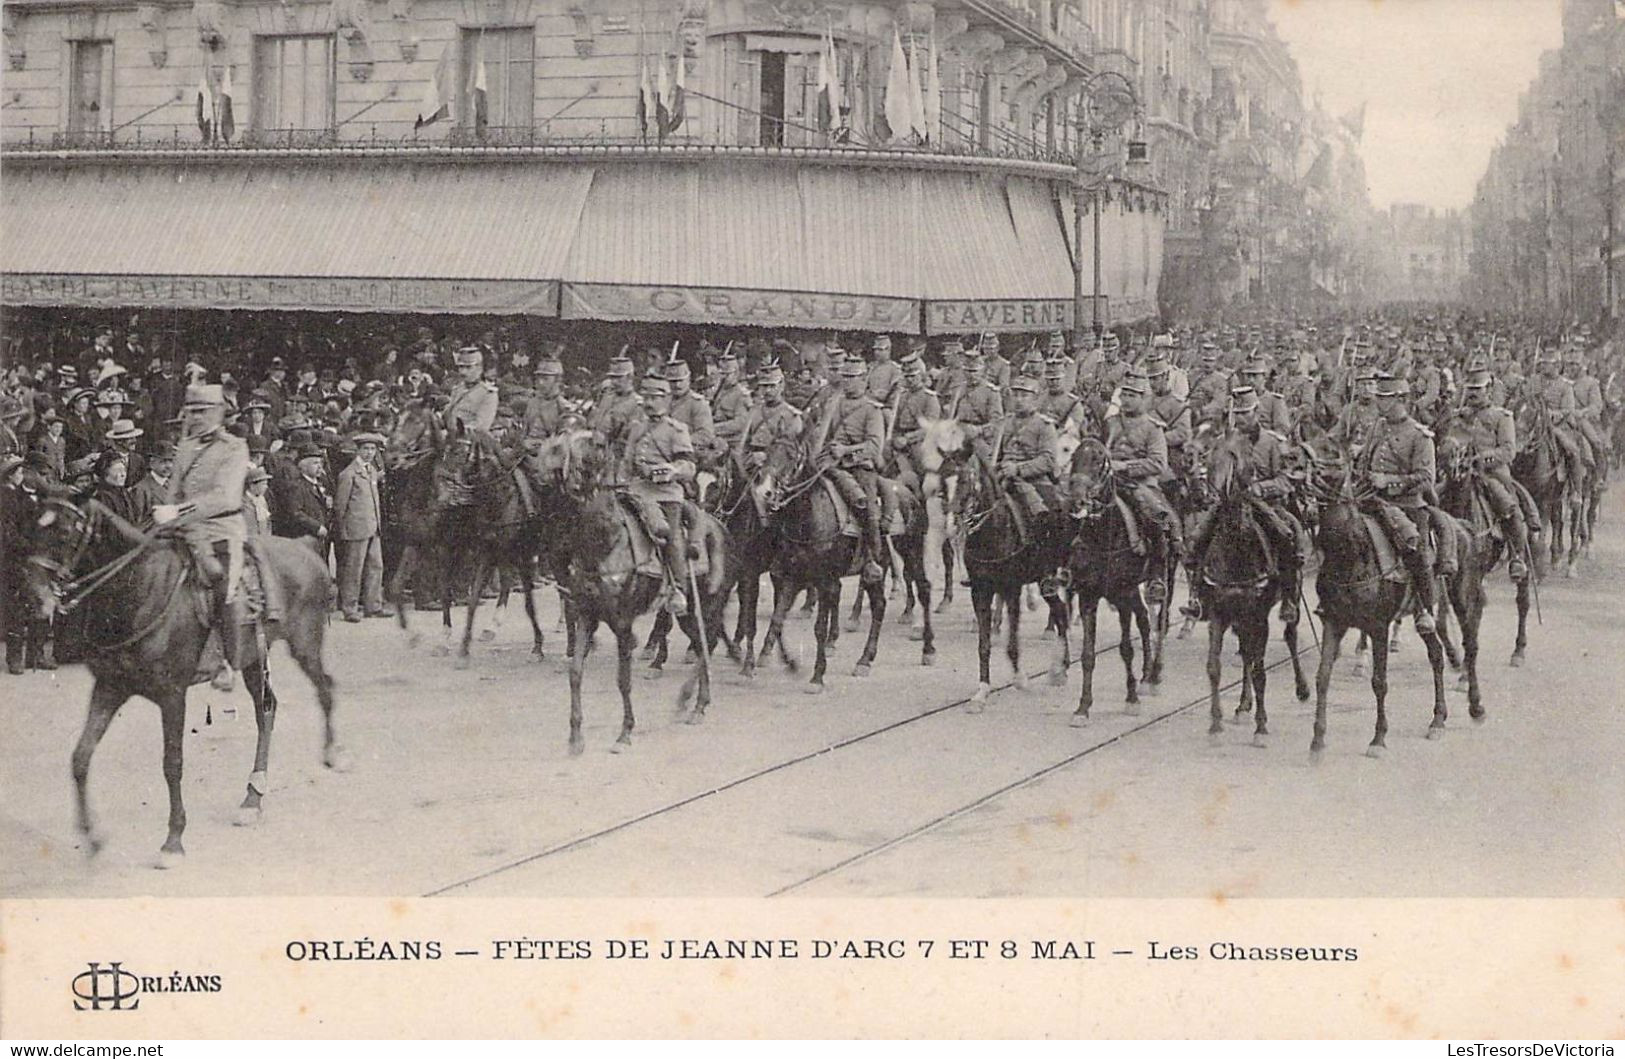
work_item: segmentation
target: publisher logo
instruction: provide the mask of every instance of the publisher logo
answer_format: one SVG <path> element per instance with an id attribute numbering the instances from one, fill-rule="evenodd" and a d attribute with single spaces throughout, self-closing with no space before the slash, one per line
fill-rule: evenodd
<path id="1" fill-rule="evenodd" d="M 111 962 L 105 965 L 98 962 L 90 962 L 87 969 L 72 980 L 75 1010 L 136 1010 L 139 1006 L 140 982 L 138 976 L 123 969 L 121 962 Z"/>

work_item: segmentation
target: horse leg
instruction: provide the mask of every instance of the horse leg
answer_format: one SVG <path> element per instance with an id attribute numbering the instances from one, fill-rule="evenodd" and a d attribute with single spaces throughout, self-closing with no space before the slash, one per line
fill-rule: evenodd
<path id="1" fill-rule="evenodd" d="M 1151 612 L 1136 589 L 1133 593 L 1132 607 L 1141 642 L 1141 651 L 1144 661 L 1141 674 L 1144 683 L 1153 685 L 1159 683 L 1161 675 L 1160 648 L 1154 657 L 1152 646 L 1154 632 Z"/>
<path id="2" fill-rule="evenodd" d="M 1465 674 L 1469 701 L 1469 715 L 1475 722 L 1482 722 L 1485 718 L 1477 665 L 1479 650 L 1479 637 L 1482 615 L 1487 602 L 1481 580 L 1475 575 L 1474 582 L 1464 594 L 1463 605 L 1458 614 L 1462 631 Z"/>
<path id="3" fill-rule="evenodd" d="M 816 645 L 816 655 L 814 671 L 807 690 L 808 694 L 820 694 L 825 690 L 824 679 L 827 668 L 828 646 L 838 622 L 839 604 L 839 581 L 835 580 L 833 586 L 826 582 L 815 585 L 809 591 L 814 592 L 818 607 L 814 622 Z"/>
<path id="4" fill-rule="evenodd" d="M 834 654 L 838 643 L 841 631 L 839 618 L 841 602 L 844 592 L 844 583 L 837 577 L 834 581 L 834 600 L 827 632 L 827 653 Z"/>
<path id="5" fill-rule="evenodd" d="M 1386 750 L 1385 738 L 1388 727 L 1386 711 L 1387 675 L 1389 655 L 1388 628 L 1386 624 L 1371 635 L 1371 686 L 1375 697 L 1377 715 L 1374 736 L 1367 750 L 1367 757 L 1380 758 Z M 1432 641 L 1433 649 L 1437 650 L 1437 641 Z"/>
<path id="6" fill-rule="evenodd" d="M 672 627 L 672 619 L 670 613 L 662 608 L 656 615 L 649 635 L 640 654 L 641 660 L 651 660 L 655 658 L 657 653 L 657 645 L 667 637 Z"/>
<path id="7" fill-rule="evenodd" d="M 852 604 L 845 623 L 845 631 L 854 632 L 858 630 L 860 617 L 863 607 L 865 591 L 855 592 Z"/>
<path id="8" fill-rule="evenodd" d="M 1461 670 L 1461 656 L 1449 632 L 1449 617 L 1455 603 L 1454 596 L 1456 584 L 1446 580 L 1440 596 L 1442 601 L 1447 594 L 1451 598 L 1449 603 L 1441 602 L 1437 609 L 1436 624 L 1436 632 L 1438 636 L 1448 664 L 1452 670 Z"/>
<path id="9" fill-rule="evenodd" d="M 1008 627 L 1006 631 L 1006 654 L 1012 669 L 1012 684 L 1017 691 L 1027 690 L 1027 680 L 1021 666 L 1020 643 L 1020 621 L 1025 601 L 1025 586 L 1016 583 L 1005 594 L 1005 607 L 1008 617 Z"/>
<path id="10" fill-rule="evenodd" d="M 255 707 L 257 738 L 254 765 L 247 783 L 245 796 L 238 808 L 234 822 L 239 826 L 249 826 L 257 822 L 262 812 L 262 799 L 268 788 L 268 761 L 278 702 L 268 678 L 267 659 L 258 650 L 253 662 L 244 666 L 243 679 Z"/>
<path id="11" fill-rule="evenodd" d="M 1250 676 L 1256 713 L 1256 725 L 1252 746 L 1261 748 L 1267 746 L 1268 729 L 1265 699 L 1267 680 L 1267 673 L 1264 662 L 1269 636 L 1268 610 L 1264 610 L 1255 621 L 1246 623 L 1238 627 L 1238 637 L 1241 641 L 1244 658 L 1244 680 Z"/>
<path id="12" fill-rule="evenodd" d="M 977 625 L 978 673 L 978 686 L 969 703 L 969 712 L 981 712 L 991 692 L 989 664 L 991 646 L 994 594 L 993 586 L 985 581 L 974 581 L 971 587 L 972 603 Z"/>
<path id="13" fill-rule="evenodd" d="M 475 619 L 484 586 L 488 580 L 492 569 L 492 562 L 482 553 L 474 561 L 472 575 L 469 582 L 467 607 L 463 632 L 456 663 L 456 668 L 463 669 L 468 667 Z M 449 602 L 445 612 L 449 621 Z"/>
<path id="14" fill-rule="evenodd" d="M 1366 670 L 1369 647 L 1371 638 L 1363 628 L 1358 632 L 1358 639 L 1355 650 L 1355 656 L 1352 671 L 1355 676 L 1363 675 Z"/>
<path id="15" fill-rule="evenodd" d="M 533 635 L 533 647 L 532 656 L 539 661 L 545 657 L 543 632 L 539 623 L 534 594 L 534 582 L 529 568 L 522 568 L 520 576 L 525 610 Z"/>
<path id="16" fill-rule="evenodd" d="M 786 578 L 774 574 L 772 580 L 774 591 L 774 608 L 760 654 L 763 658 L 776 646 L 781 663 L 791 672 L 796 672 L 797 665 L 785 646 L 783 638 L 783 627 L 799 589 Z"/>
<path id="17" fill-rule="evenodd" d="M 1327 726 L 1327 701 L 1334 668 L 1339 654 L 1341 642 L 1347 627 L 1328 617 L 1323 620 L 1321 641 L 1316 681 L 1316 704 L 1311 749 L 1311 760 L 1318 762 L 1323 756 Z"/>
<path id="18" fill-rule="evenodd" d="M 1443 649 L 1435 633 L 1422 633 L 1433 679 L 1434 697 L 1434 716 L 1428 731 L 1428 739 L 1436 739 L 1442 736 L 1447 720 L 1448 714 L 1443 673 L 1444 669 Z"/>
<path id="19" fill-rule="evenodd" d="M 1299 650 L 1298 631 L 1298 623 L 1294 621 L 1283 625 L 1283 636 L 1289 651 L 1294 675 L 1296 696 L 1299 702 L 1307 701 L 1310 696 L 1310 689 L 1305 675 Z"/>
<path id="20" fill-rule="evenodd" d="M 704 646 L 705 656 L 699 659 L 694 671 L 684 681 L 677 698 L 677 715 L 681 718 L 687 711 L 692 700 L 694 710 L 687 716 L 688 723 L 697 724 L 703 722 L 705 707 L 710 703 L 709 661 L 711 644 Z M 692 643 L 699 644 L 702 639 L 695 615 L 692 611 L 677 620 L 677 624 Z M 706 633 L 710 634 L 711 628 L 708 620 Z"/>
<path id="21" fill-rule="evenodd" d="M 880 584 L 863 585 L 855 596 L 855 604 L 861 603 L 866 594 L 868 598 L 871 618 L 868 635 L 863 651 L 853 671 L 854 677 L 865 677 L 869 675 L 878 650 L 878 643 L 887 604 L 887 596 Z"/>
<path id="22" fill-rule="evenodd" d="M 71 769 L 74 782 L 78 830 L 86 841 L 88 854 L 93 856 L 100 851 L 104 843 L 102 836 L 94 829 L 88 803 L 88 777 L 91 760 L 112 719 L 129 696 L 128 692 L 105 680 L 97 679 L 94 685 L 83 729 L 71 758 Z"/>
<path id="23" fill-rule="evenodd" d="M 1126 690 L 1125 699 L 1126 707 L 1125 712 L 1131 715 L 1137 714 L 1140 698 L 1134 668 L 1134 657 L 1133 634 L 1130 624 L 1132 618 L 1138 618 L 1141 622 L 1144 649 L 1141 655 L 1149 661 L 1148 617 L 1144 615 L 1142 603 L 1139 612 L 1133 604 L 1125 608 L 1117 608 L 1120 631 L 1118 649 L 1125 668 Z M 1137 591 L 1134 595 L 1134 602 L 1139 603 Z"/>
<path id="24" fill-rule="evenodd" d="M 1048 675 L 1050 686 L 1064 687 L 1067 679 L 1067 673 L 1070 667 L 1069 608 L 1067 599 L 1057 587 L 1046 598 L 1049 611 L 1049 624 L 1056 631 L 1057 651 Z"/>
<path id="25" fill-rule="evenodd" d="M 940 554 L 944 573 L 943 582 L 944 589 L 940 600 L 936 608 L 936 613 L 944 614 L 952 602 L 954 594 L 956 557 L 951 534 L 945 531 L 940 546 Z"/>
<path id="26" fill-rule="evenodd" d="M 905 570 L 913 593 L 919 602 L 919 610 L 914 620 L 915 628 L 910 637 L 922 641 L 921 666 L 934 666 L 936 652 L 934 644 L 934 632 L 932 624 L 932 609 L 930 605 L 932 588 L 924 553 L 923 541 L 916 546 L 911 546 L 909 553 L 905 558 Z"/>
<path id="27" fill-rule="evenodd" d="M 632 687 L 631 666 L 636 643 L 635 631 L 629 619 L 612 627 L 617 647 L 617 688 L 621 696 L 623 707 L 622 729 L 611 751 L 618 753 L 631 746 L 631 737 L 635 722 L 632 701 Z"/>
<path id="28" fill-rule="evenodd" d="M 1210 726 L 1208 732 L 1210 743 L 1217 745 L 1218 739 L 1224 730 L 1223 716 L 1219 690 L 1222 677 L 1222 653 L 1226 623 L 1217 613 L 1209 613 L 1208 618 L 1208 649 L 1205 667 L 1210 689 Z M 1238 708 L 1238 717 L 1242 711 Z"/>
<path id="29" fill-rule="evenodd" d="M 1081 683 L 1079 704 L 1070 721 L 1072 727 L 1081 727 L 1087 724 L 1092 703 L 1092 681 L 1095 665 L 1095 645 L 1097 629 L 1097 611 L 1099 599 L 1090 594 L 1086 593 L 1079 596 L 1079 610 L 1080 632 L 1079 655 Z M 1128 677 L 1132 685 L 1133 677 L 1131 669 Z"/>
<path id="30" fill-rule="evenodd" d="M 1529 577 L 1527 575 L 1522 581 L 1518 582 L 1516 592 L 1517 622 L 1517 631 L 1514 650 L 1508 664 L 1513 667 L 1521 667 L 1524 663 L 1527 644 L 1527 617 L 1530 607 L 1531 590 Z"/>
<path id="31" fill-rule="evenodd" d="M 592 631 L 588 619 L 577 607 L 571 623 L 570 635 L 571 645 L 569 674 L 570 696 L 569 753 L 573 756 L 581 754 L 585 748 L 582 732 L 582 701 L 581 688 L 587 650 L 587 644 Z"/>
<path id="32" fill-rule="evenodd" d="M 386 585 L 389 601 L 394 605 L 398 628 L 409 637 L 409 646 L 416 646 L 415 640 L 408 631 L 407 609 L 403 601 L 402 588 L 407 583 L 418 560 L 418 548 L 416 544 L 408 542 L 405 546 Z"/>
<path id="33" fill-rule="evenodd" d="M 739 611 L 736 625 L 735 642 L 744 648 L 740 673 L 748 679 L 754 677 L 756 666 L 755 639 L 757 630 L 757 610 L 759 602 L 760 577 L 747 575 L 740 580 L 736 589 L 739 601 Z"/>
<path id="34" fill-rule="evenodd" d="M 324 725 L 323 763 L 325 767 L 341 772 L 348 771 L 350 764 L 347 755 L 337 741 L 333 716 L 336 709 L 335 680 L 325 667 L 322 657 L 323 633 L 326 614 L 313 607 L 284 622 L 284 635 L 290 654 L 316 691 Z"/>
<path id="35" fill-rule="evenodd" d="M 163 773 L 168 792 L 169 806 L 168 834 L 162 846 L 155 866 L 161 869 L 175 866 L 184 852 L 182 836 L 186 826 L 186 816 L 182 795 L 183 756 L 185 727 L 186 690 L 184 686 L 180 688 L 165 688 L 157 697 L 161 720 L 163 740 Z"/>

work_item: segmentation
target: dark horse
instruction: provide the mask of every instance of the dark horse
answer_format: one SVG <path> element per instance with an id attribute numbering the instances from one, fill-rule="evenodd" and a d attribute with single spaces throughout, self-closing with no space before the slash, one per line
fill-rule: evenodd
<path id="1" fill-rule="evenodd" d="M 1511 550 L 1510 544 L 1504 541 L 1487 495 L 1483 470 L 1468 457 L 1459 437 L 1452 429 L 1453 421 L 1437 432 L 1440 439 L 1440 507 L 1463 524 L 1472 540 L 1474 565 L 1479 575 L 1478 591 L 1463 599 L 1466 613 L 1458 606 L 1454 606 L 1462 625 L 1463 651 L 1470 661 L 1461 676 L 1471 692 L 1476 683 L 1477 626 L 1485 604 L 1482 582 Z M 1516 667 L 1523 665 L 1527 644 L 1527 620 L 1531 597 L 1530 580 L 1527 576 L 1516 582 L 1517 634 L 1509 665 Z M 1452 666 L 1458 666 L 1455 648 L 1441 621 L 1440 634 Z M 1462 572 L 1468 571 L 1467 557 L 1463 556 Z"/>
<path id="2" fill-rule="evenodd" d="M 182 853 L 186 817 L 181 791 L 187 689 L 210 675 L 199 670 L 209 638 L 208 603 L 196 598 L 196 575 L 187 546 L 168 538 L 146 535 L 95 500 L 81 507 L 61 498 L 47 500 L 33 527 L 26 574 L 45 614 L 64 606 L 82 611 L 87 662 L 95 680 L 84 727 L 72 757 L 78 827 L 93 854 L 104 845 L 92 822 L 86 790 L 92 757 L 114 716 L 131 696 L 140 695 L 159 705 L 163 738 L 163 767 L 170 807 L 167 837 L 161 848 L 158 867 L 169 867 Z M 264 661 L 271 642 L 283 638 L 298 665 L 315 687 L 324 718 L 324 765 L 338 769 L 345 765 L 333 731 L 334 682 L 323 666 L 322 648 L 333 584 L 322 562 L 309 547 L 292 539 L 266 537 L 261 540 L 284 605 L 284 617 L 241 646 L 242 675 L 254 703 L 258 737 L 254 766 L 237 821 L 246 825 L 258 818 L 268 783 L 268 760 L 278 701 L 268 682 Z"/>
<path id="3" fill-rule="evenodd" d="M 405 403 L 385 447 L 386 487 L 391 506 L 392 521 L 402 540 L 402 550 L 386 586 L 386 595 L 395 605 L 398 624 L 403 633 L 408 631 L 408 620 L 401 589 L 407 583 L 415 584 L 426 558 L 439 583 L 437 590 L 441 606 L 443 627 L 448 638 L 451 631 L 448 540 L 439 490 L 439 467 L 447 442 L 438 414 L 420 399 Z"/>
<path id="4" fill-rule="evenodd" d="M 1366 487 L 1356 485 L 1341 464 L 1323 464 L 1319 470 L 1316 485 L 1320 500 L 1317 544 L 1323 556 L 1316 583 L 1323 632 L 1316 684 L 1316 713 L 1310 753 L 1318 757 L 1324 751 L 1328 691 L 1343 635 L 1351 627 L 1368 635 L 1372 653 L 1371 684 L 1377 707 L 1375 734 L 1366 754 L 1376 758 L 1385 750 L 1387 675 L 1390 626 L 1412 606 L 1412 593 L 1408 581 L 1390 579 L 1372 542 L 1358 506 L 1371 495 Z M 1421 632 L 1433 677 L 1434 711 L 1427 738 L 1436 739 L 1442 734 L 1447 719 L 1441 642 L 1435 632 Z"/>
<path id="5" fill-rule="evenodd" d="M 813 624 L 818 652 L 807 692 L 823 692 L 829 645 L 837 633 L 842 578 L 860 571 L 866 559 L 859 538 L 845 535 L 834 503 L 824 488 L 824 472 L 803 440 L 782 439 L 772 447 L 752 490 L 769 511 L 768 522 L 775 536 L 770 568 L 775 587 L 774 610 L 762 649 L 763 654 L 782 641 L 784 623 L 794 599 L 804 587 L 815 593 L 819 607 Z M 924 620 L 921 665 L 934 665 L 935 649 L 929 607 L 931 588 L 924 561 L 926 518 L 924 507 L 911 491 L 897 490 L 904 531 L 892 539 L 904 564 L 905 575 L 922 603 Z M 887 601 L 882 583 L 862 584 L 870 604 L 870 624 L 867 638 L 852 675 L 868 677 L 877 652 Z"/>
<path id="6" fill-rule="evenodd" d="M 978 628 L 978 686 L 969 703 L 970 712 L 981 712 L 991 692 L 989 667 L 995 598 L 1003 601 L 1007 615 L 1006 654 L 1012 667 L 1014 687 L 1024 690 L 1026 682 L 1020 663 L 1019 627 L 1024 585 L 1039 583 L 1061 648 L 1051 669 L 1051 679 L 1064 675 L 1068 664 L 1068 616 L 1058 571 L 1066 564 L 1073 534 L 1072 520 L 1065 511 L 1049 511 L 1022 530 L 1012 503 L 1000 487 L 974 439 L 958 423 L 937 424 L 934 441 L 921 452 L 924 471 L 940 474 L 943 459 L 963 460 L 955 483 L 962 515 L 963 555 L 971 585 L 972 601 Z"/>
<path id="7" fill-rule="evenodd" d="M 607 481 L 612 471 L 610 453 L 591 431 L 573 431 L 549 438 L 536 456 L 536 465 L 548 485 L 539 491 L 538 502 L 559 560 L 555 571 L 565 594 L 570 627 L 570 752 L 583 752 L 581 685 L 589 643 L 599 623 L 609 625 L 617 640 L 617 684 L 623 703 L 623 724 L 614 750 L 629 746 L 635 721 L 631 696 L 631 662 L 636 643 L 633 622 L 656 604 L 664 585 L 664 577 L 638 568 L 627 511 Z M 690 723 L 700 723 L 711 698 L 708 654 L 721 635 L 722 610 L 737 572 L 729 563 L 723 528 L 713 517 L 691 507 L 696 529 L 690 542 L 702 548 L 710 569 L 705 583 L 692 585 L 699 599 L 677 622 L 693 643 L 703 645 L 696 671 L 682 686 L 678 701 L 680 713 L 694 700 Z"/>
<path id="8" fill-rule="evenodd" d="M 1252 478 L 1250 446 L 1243 435 L 1228 435 L 1211 451 L 1212 487 L 1218 499 L 1211 536 L 1194 585 L 1209 627 L 1207 666 L 1210 689 L 1210 737 L 1224 731 L 1220 694 L 1224 634 L 1229 629 L 1236 630 L 1243 662 L 1242 701 L 1237 711 L 1238 718 L 1251 706 L 1256 708 L 1254 746 L 1265 747 L 1268 731 L 1265 701 L 1266 681 L 1265 653 L 1268 645 L 1270 611 L 1287 593 L 1296 591 L 1296 582 L 1281 575 L 1280 566 L 1264 536 L 1256 506 L 1259 502 L 1248 493 Z M 1310 692 L 1298 655 L 1297 622 L 1288 622 L 1283 629 L 1293 666 L 1298 700 L 1307 701 Z"/>
<path id="9" fill-rule="evenodd" d="M 1151 623 L 1138 587 L 1149 575 L 1145 558 L 1137 556 L 1126 525 L 1118 509 L 1107 449 L 1098 439 L 1084 438 L 1072 455 L 1067 492 L 1077 526 L 1068 561 L 1069 597 L 1077 600 L 1081 625 L 1079 658 L 1082 671 L 1081 699 L 1070 724 L 1079 728 L 1087 722 L 1093 702 L 1092 681 L 1095 664 L 1098 602 L 1107 600 L 1118 615 L 1120 630 L 1119 650 L 1125 666 L 1127 702 L 1132 713 L 1140 700 L 1135 672 L 1131 621 L 1137 619 L 1144 661 L 1142 676 L 1147 683 L 1156 683 L 1161 675 L 1152 669 Z M 1069 665 L 1070 645 L 1063 624 L 1061 666 Z M 1063 683 L 1066 670 L 1057 671 Z"/>
<path id="10" fill-rule="evenodd" d="M 1534 499 L 1549 540 L 1549 548 L 1533 547 L 1536 575 L 1543 577 L 1548 567 L 1563 562 L 1567 576 L 1574 576 L 1585 525 L 1587 482 L 1569 480 L 1565 457 L 1548 409 L 1537 395 L 1520 418 L 1517 433 L 1520 449 L 1512 464 L 1513 475 L 1529 492 Z M 1565 554 L 1565 529 L 1569 540 Z"/>

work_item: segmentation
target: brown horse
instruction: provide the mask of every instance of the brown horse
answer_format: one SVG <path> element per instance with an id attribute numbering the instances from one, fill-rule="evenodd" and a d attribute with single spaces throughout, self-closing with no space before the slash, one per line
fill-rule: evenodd
<path id="1" fill-rule="evenodd" d="M 617 640 L 617 684 L 623 703 L 623 724 L 614 751 L 630 746 L 635 720 L 631 695 L 631 662 L 636 643 L 634 621 L 655 606 L 664 588 L 664 578 L 638 570 L 628 515 L 609 480 L 614 472 L 607 446 L 590 431 L 573 431 L 547 439 L 536 456 L 536 467 L 547 484 L 538 497 L 543 519 L 552 529 L 549 546 L 558 557 L 556 571 L 566 597 L 570 636 L 570 753 L 583 752 L 581 686 L 588 647 L 599 623 L 609 625 Z M 709 655 L 722 635 L 723 608 L 738 573 L 730 563 L 723 527 L 711 516 L 691 507 L 696 529 L 690 543 L 702 548 L 710 569 L 706 582 L 681 587 L 697 597 L 677 623 L 693 643 L 702 645 L 696 670 L 684 683 L 677 699 L 680 714 L 694 701 L 689 723 L 700 723 L 711 698 Z"/>
<path id="2" fill-rule="evenodd" d="M 95 679 L 84 727 L 72 757 L 78 826 L 92 855 L 104 845 L 88 806 L 87 784 L 92 757 L 115 714 L 131 696 L 140 695 L 159 705 L 163 737 L 163 770 L 169 797 L 168 835 L 160 851 L 158 867 L 170 867 L 183 852 L 182 835 L 187 821 L 181 791 L 187 688 L 209 677 L 199 669 L 210 634 L 207 605 L 195 597 L 196 574 L 187 547 L 172 539 L 142 532 L 94 500 L 81 507 L 61 498 L 47 501 L 33 526 L 26 576 L 44 612 L 74 608 L 82 613 L 87 663 Z M 268 783 L 268 758 L 278 702 L 266 674 L 265 659 L 270 643 L 281 638 L 316 690 L 324 721 L 324 765 L 342 770 L 344 762 L 333 731 L 334 682 L 322 663 L 322 648 L 333 584 L 321 560 L 307 545 L 291 539 L 264 537 L 261 541 L 286 612 L 241 648 L 243 678 L 254 702 L 258 736 L 254 765 L 237 821 L 247 825 L 259 817 Z"/>
<path id="3" fill-rule="evenodd" d="M 1562 564 L 1567 577 L 1573 577 L 1587 528 L 1585 513 L 1590 486 L 1586 481 L 1569 479 L 1564 454 L 1548 409 L 1537 397 L 1524 411 L 1516 428 L 1520 449 L 1512 464 L 1513 475 L 1529 492 L 1534 499 L 1549 540 L 1549 548 L 1534 547 L 1535 575 L 1543 577 L 1549 567 Z"/>
<path id="4" fill-rule="evenodd" d="M 1409 582 L 1389 580 L 1358 509 L 1371 493 L 1353 481 L 1341 462 L 1328 461 L 1320 466 L 1315 486 L 1320 503 L 1316 542 L 1323 556 L 1316 583 L 1323 632 L 1316 684 L 1316 713 L 1310 754 L 1317 760 L 1324 750 L 1330 682 L 1344 634 L 1351 628 L 1362 630 L 1370 639 L 1372 658 L 1371 684 L 1377 707 L 1375 734 L 1366 754 L 1377 758 L 1384 752 L 1387 729 L 1386 701 L 1390 626 L 1413 606 Z M 1443 677 L 1443 651 L 1437 633 L 1422 632 L 1434 684 L 1434 713 L 1427 737 L 1434 740 L 1442 734 L 1448 716 Z"/>

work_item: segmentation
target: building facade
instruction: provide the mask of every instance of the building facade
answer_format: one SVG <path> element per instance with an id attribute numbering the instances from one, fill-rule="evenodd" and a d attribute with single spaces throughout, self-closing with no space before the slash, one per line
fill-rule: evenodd
<path id="1" fill-rule="evenodd" d="M 1037 331 L 1073 326 L 1075 275 L 1093 276 L 1093 225 L 1076 224 L 1079 96 L 1094 70 L 1096 34 L 1081 6 L 1056 0 L 943 0 L 896 3 L 821 3 L 810 0 L 318 0 L 152 2 L 5 0 L 8 101 L 0 119 L 7 183 L 1 210 L 4 304 L 522 314 L 544 317 L 903 332 Z M 1100 199 L 1100 296 L 1109 323 L 1129 323 L 1155 315 L 1169 197 L 1143 174 L 1113 177 Z"/>

